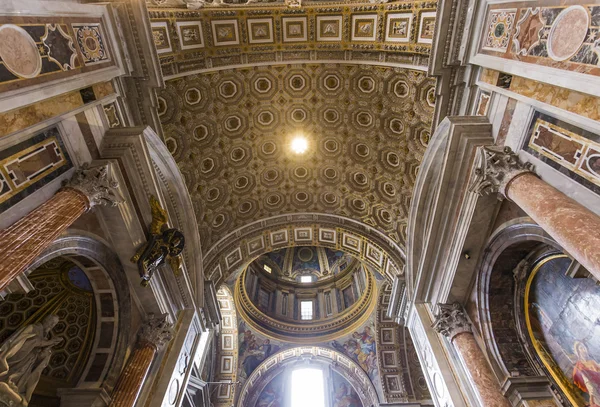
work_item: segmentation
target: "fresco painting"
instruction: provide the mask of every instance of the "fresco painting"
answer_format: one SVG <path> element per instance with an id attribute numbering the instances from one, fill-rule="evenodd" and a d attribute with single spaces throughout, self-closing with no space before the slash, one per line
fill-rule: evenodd
<path id="1" fill-rule="evenodd" d="M 274 378 L 265 387 L 261 393 L 256 403 L 255 407 L 279 407 L 283 406 L 284 402 L 284 374 L 280 374 Z"/>
<path id="2" fill-rule="evenodd" d="M 271 340 L 251 330 L 244 321 L 240 321 L 238 330 L 239 340 L 238 358 L 239 362 L 238 377 L 244 380 L 249 377 L 252 372 L 266 359 L 280 350 L 282 347 L 282 343 L 271 343 Z"/>
<path id="3" fill-rule="evenodd" d="M 359 364 L 372 380 L 378 379 L 378 375 L 376 349 L 376 341 L 374 335 L 375 329 L 374 324 L 367 324 L 359 331 L 353 332 L 349 338 L 331 341 L 330 346 L 349 357 Z"/>
<path id="4" fill-rule="evenodd" d="M 354 389 L 349 382 L 336 372 L 332 372 L 332 382 L 334 391 L 333 396 L 332 407 L 363 407 L 358 395 Z"/>
<path id="5" fill-rule="evenodd" d="M 600 288 L 589 278 L 572 278 L 564 275 L 571 261 L 567 256 L 559 255 L 543 259 L 528 278 L 525 299 L 527 328 L 536 352 L 546 368 L 573 405 L 580 406 L 600 407 Z"/>

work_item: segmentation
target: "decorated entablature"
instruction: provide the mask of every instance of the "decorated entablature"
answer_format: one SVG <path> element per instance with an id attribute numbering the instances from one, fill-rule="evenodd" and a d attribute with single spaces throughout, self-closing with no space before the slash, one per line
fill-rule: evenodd
<path id="1" fill-rule="evenodd" d="M 164 76 L 169 78 L 232 67 L 309 62 L 353 62 L 372 65 L 404 67 L 426 70 L 428 64 L 434 32 L 437 1 L 397 2 L 327 2 L 305 1 L 298 7 L 292 7 L 286 2 L 270 2 L 250 1 L 246 4 L 215 2 L 202 2 L 202 7 L 197 9 L 185 9 L 201 3 L 193 0 L 149 0 L 148 4 L 154 38 Z"/>

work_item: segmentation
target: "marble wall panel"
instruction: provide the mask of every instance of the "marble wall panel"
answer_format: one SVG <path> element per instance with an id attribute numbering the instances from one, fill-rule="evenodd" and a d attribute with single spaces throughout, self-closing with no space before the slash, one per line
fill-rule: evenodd
<path id="1" fill-rule="evenodd" d="M 0 92 L 4 92 L 68 77 L 114 65 L 100 18 L 63 17 L 59 16 L 46 17 L 0 16 Z"/>
<path id="2" fill-rule="evenodd" d="M 517 76 L 513 76 L 507 89 L 513 92 L 521 95 L 597 121 L 600 120 L 600 98 L 588 95 L 583 93 L 560 87 Z M 502 73 L 491 69 L 483 69 L 480 76 L 480 81 L 486 83 L 500 87 L 500 80 L 499 78 Z"/>
<path id="3" fill-rule="evenodd" d="M 60 133 L 56 127 L 52 127 L 43 131 L 24 141 L 0 152 L 0 214 L 33 192 L 73 167 L 71 160 L 63 143 Z"/>
<path id="4" fill-rule="evenodd" d="M 531 121 L 527 138 L 525 142 L 524 149 L 596 193 L 600 195 L 600 135 L 589 132 L 564 122 L 540 112 L 535 112 Z"/>
<path id="5" fill-rule="evenodd" d="M 111 82 L 102 82 L 85 89 L 72 91 L 58 96 L 46 99 L 24 107 L 0 113 L 0 138 L 25 129 L 43 121 L 68 113 L 96 100 L 100 100 L 115 93 Z"/>
<path id="6" fill-rule="evenodd" d="M 565 70 L 579 72 L 596 76 L 600 75 L 600 6 L 593 4 L 562 4 L 558 5 L 550 0 L 537 1 L 534 7 L 523 7 L 523 3 L 504 3 L 490 5 L 482 31 L 479 53 L 487 55 Z"/>

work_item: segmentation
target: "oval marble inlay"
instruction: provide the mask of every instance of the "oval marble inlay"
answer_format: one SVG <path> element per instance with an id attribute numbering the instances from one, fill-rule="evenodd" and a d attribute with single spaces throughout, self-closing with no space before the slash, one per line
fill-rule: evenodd
<path id="1" fill-rule="evenodd" d="M 593 154 L 589 156 L 587 160 L 587 164 L 588 170 L 598 177 L 600 178 L 600 154 Z"/>
<path id="2" fill-rule="evenodd" d="M 587 34 L 589 23 L 589 17 L 588 13 L 584 7 L 576 5 L 569 7 L 561 12 L 552 25 L 548 39 L 547 47 L 549 56 L 554 60 L 559 61 L 563 61 L 570 58 L 575 55 L 583 43 Z"/>
<path id="3" fill-rule="evenodd" d="M 22 28 L 18 26 L 10 24 L 0 25 L 0 57 L 3 61 L 6 67 L 14 74 L 22 78 L 31 78 L 35 77 L 41 72 L 42 62 L 37 46 L 29 34 Z"/>

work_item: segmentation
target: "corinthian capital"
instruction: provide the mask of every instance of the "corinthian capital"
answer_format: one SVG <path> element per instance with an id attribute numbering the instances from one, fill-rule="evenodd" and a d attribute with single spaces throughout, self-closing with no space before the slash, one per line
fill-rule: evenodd
<path id="1" fill-rule="evenodd" d="M 471 325 L 466 315 L 462 306 L 457 303 L 452 304 L 439 304 L 439 312 L 432 327 L 439 333 L 447 337 L 451 340 L 460 333 L 471 332 Z"/>
<path id="2" fill-rule="evenodd" d="M 494 146 L 479 146 L 477 152 L 480 162 L 479 166 L 475 171 L 475 178 L 469 190 L 482 196 L 497 193 L 500 200 L 507 198 L 506 191 L 507 185 L 516 177 L 524 173 L 533 172 L 533 165 L 530 163 L 522 163 L 519 159 L 516 153 L 513 152 L 510 147 Z"/>
<path id="3" fill-rule="evenodd" d="M 171 340 L 173 336 L 172 325 L 167 320 L 167 314 L 164 314 L 157 317 L 152 314 L 150 314 L 146 322 L 143 324 L 138 333 L 138 340 L 141 345 L 149 345 L 158 350 L 162 349 L 162 347 Z"/>
<path id="4" fill-rule="evenodd" d="M 115 206 L 123 200 L 117 192 L 118 183 L 110 178 L 109 173 L 109 168 L 108 164 L 99 166 L 91 167 L 86 163 L 76 171 L 72 179 L 65 183 L 64 187 L 74 189 L 84 194 L 89 201 L 88 210 L 98 205 Z"/>

